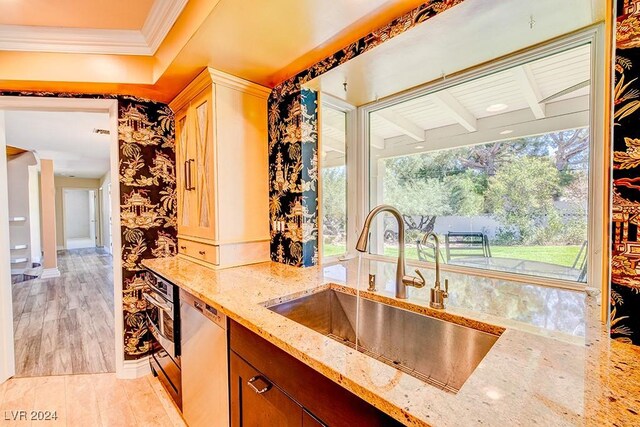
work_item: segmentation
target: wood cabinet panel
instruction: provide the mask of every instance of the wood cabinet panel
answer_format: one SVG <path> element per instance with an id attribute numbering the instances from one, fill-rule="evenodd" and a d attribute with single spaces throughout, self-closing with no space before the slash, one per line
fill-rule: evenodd
<path id="1" fill-rule="evenodd" d="M 178 248 L 180 253 L 207 263 L 214 264 L 219 264 L 219 248 L 216 246 L 184 239 L 178 239 Z"/>
<path id="2" fill-rule="evenodd" d="M 230 348 L 247 362 L 290 396 L 311 414 L 323 423 L 330 426 L 401 426 L 402 424 L 321 374 L 234 321 L 230 321 Z"/>
<path id="3" fill-rule="evenodd" d="M 303 425 L 303 408 L 289 397 L 260 373 L 233 352 L 230 352 L 231 427 L 249 426 L 254 427 L 270 427 L 274 426 L 291 427 L 298 427 Z M 251 388 L 250 382 L 257 388 Z"/>
<path id="4" fill-rule="evenodd" d="M 267 100 L 270 91 L 266 88 L 208 68 L 171 102 L 170 106 L 176 111 L 176 150 L 178 189 L 178 236 L 184 240 L 191 240 L 216 247 L 218 254 L 215 265 L 226 266 L 268 261 L 269 251 Z M 205 258 L 201 258 L 202 262 L 211 262 Z"/>

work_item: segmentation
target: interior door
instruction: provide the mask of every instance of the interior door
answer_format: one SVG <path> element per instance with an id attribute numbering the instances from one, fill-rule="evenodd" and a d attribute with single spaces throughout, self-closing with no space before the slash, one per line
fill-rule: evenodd
<path id="1" fill-rule="evenodd" d="M 7 176 L 6 144 L 4 120 L 4 111 L 0 109 L 0 384 L 15 374 L 13 317 L 12 304 L 12 295 L 10 271 L 10 257 L 9 224 Z"/>
<path id="2" fill-rule="evenodd" d="M 93 195 L 94 191 L 85 189 L 64 189 L 63 194 L 63 212 L 64 240 L 66 249 L 75 249 L 95 247 L 95 203 Z"/>

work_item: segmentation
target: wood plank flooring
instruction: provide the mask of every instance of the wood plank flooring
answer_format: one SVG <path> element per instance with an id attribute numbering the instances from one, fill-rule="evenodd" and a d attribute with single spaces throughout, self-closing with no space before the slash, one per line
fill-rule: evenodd
<path id="1" fill-rule="evenodd" d="M 61 274 L 58 278 L 34 280 L 12 284 L 16 365 L 16 377 L 112 372 L 115 370 L 113 284 L 111 256 L 100 249 L 78 249 L 58 252 L 58 264 Z"/>
<path id="2" fill-rule="evenodd" d="M 34 425 L 84 427 L 112 426 L 135 427 L 140 426 L 187 427 L 173 403 L 156 378 L 151 375 L 133 380 L 118 380 L 113 373 L 106 374 L 72 375 L 45 377 L 14 378 L 0 385 L 0 426 L 23 426 Z M 57 420 L 44 421 L 12 419 L 20 416 L 18 411 L 25 411 L 28 419 L 31 411 L 55 411 Z"/>

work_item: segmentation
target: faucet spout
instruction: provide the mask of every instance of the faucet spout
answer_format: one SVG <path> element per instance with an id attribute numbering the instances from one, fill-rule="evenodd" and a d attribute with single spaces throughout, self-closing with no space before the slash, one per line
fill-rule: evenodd
<path id="1" fill-rule="evenodd" d="M 421 241 L 422 245 L 426 244 L 430 237 L 433 237 L 435 244 L 435 281 L 434 286 L 431 290 L 430 303 L 430 308 L 441 309 L 445 309 L 445 304 L 444 299 L 448 297 L 448 280 L 445 278 L 445 290 L 441 290 L 440 275 L 440 246 L 439 239 L 434 232 L 429 232 L 424 235 Z"/>
<path id="2" fill-rule="evenodd" d="M 364 223 L 363 228 L 356 245 L 356 249 L 360 252 L 366 252 L 369 240 L 370 227 L 373 220 L 380 212 L 387 212 L 393 215 L 398 224 L 398 255 L 396 275 L 396 298 L 403 299 L 407 298 L 406 286 L 411 286 L 420 287 L 424 286 L 425 281 L 421 278 L 405 275 L 405 234 L 404 221 L 401 212 L 391 205 L 379 205 L 372 209 L 367 216 Z"/>

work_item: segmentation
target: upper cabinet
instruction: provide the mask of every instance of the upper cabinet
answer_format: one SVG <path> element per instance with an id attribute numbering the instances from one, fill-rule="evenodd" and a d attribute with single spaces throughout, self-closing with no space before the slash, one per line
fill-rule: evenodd
<path id="1" fill-rule="evenodd" d="M 269 260 L 267 100 L 269 89 L 212 69 L 206 69 L 169 104 L 176 114 L 176 150 L 179 253 L 193 260 L 217 266 L 237 265 Z"/>

